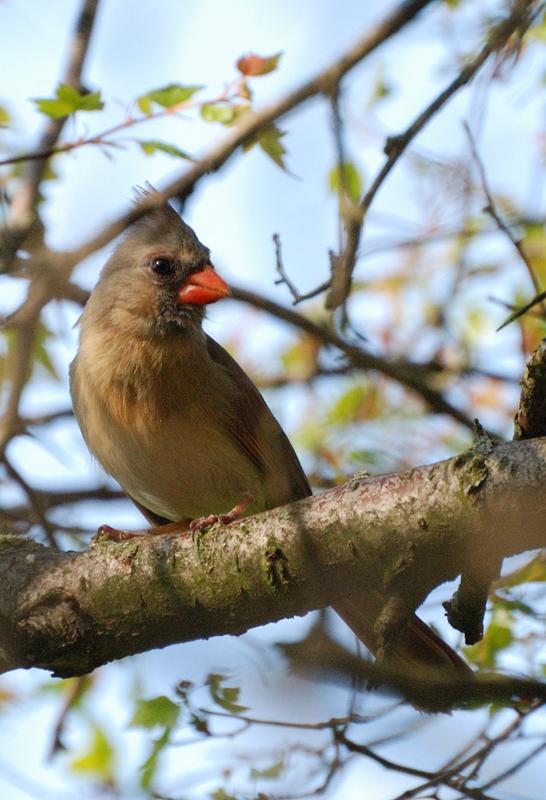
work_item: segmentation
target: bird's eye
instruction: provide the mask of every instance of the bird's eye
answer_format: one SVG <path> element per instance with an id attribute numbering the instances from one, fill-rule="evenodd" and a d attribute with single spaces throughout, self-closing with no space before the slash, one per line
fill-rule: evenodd
<path id="1" fill-rule="evenodd" d="M 154 272 L 159 275 L 163 276 L 171 273 L 173 268 L 172 263 L 168 258 L 162 257 L 158 257 L 153 260 L 151 265 Z"/>

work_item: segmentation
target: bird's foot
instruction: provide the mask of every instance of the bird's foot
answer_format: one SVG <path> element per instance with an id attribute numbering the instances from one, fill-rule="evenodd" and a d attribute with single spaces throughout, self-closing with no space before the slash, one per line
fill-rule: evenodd
<path id="1" fill-rule="evenodd" d="M 193 539 L 198 532 L 202 532 L 208 527 L 217 523 L 225 524 L 229 524 L 241 518 L 247 509 L 251 506 L 255 499 L 255 494 L 249 491 L 244 494 L 240 503 L 235 506 L 232 510 L 226 513 L 217 515 L 213 514 L 206 517 L 195 519 L 188 525 Z"/>
<path id="2" fill-rule="evenodd" d="M 122 541 L 152 535 L 159 535 L 178 534 L 186 536 L 192 535 L 189 525 L 189 520 L 183 520 L 178 522 L 167 523 L 167 524 L 146 529 L 136 530 L 128 530 L 118 529 L 108 525 L 104 525 L 100 526 L 95 537 L 95 541 L 113 540 Z"/>

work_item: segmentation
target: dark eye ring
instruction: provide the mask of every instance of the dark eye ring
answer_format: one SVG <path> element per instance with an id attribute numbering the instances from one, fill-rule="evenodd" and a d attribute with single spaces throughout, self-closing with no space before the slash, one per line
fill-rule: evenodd
<path id="1" fill-rule="evenodd" d="M 172 272 L 173 268 L 172 263 L 168 258 L 162 257 L 158 257 L 153 260 L 151 266 L 155 273 L 162 276 L 167 275 Z"/>

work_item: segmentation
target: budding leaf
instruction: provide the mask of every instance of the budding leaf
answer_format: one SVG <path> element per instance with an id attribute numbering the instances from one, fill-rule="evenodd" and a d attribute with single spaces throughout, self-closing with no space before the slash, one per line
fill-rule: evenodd
<path id="1" fill-rule="evenodd" d="M 97 111 L 104 109 L 104 103 L 100 98 L 100 91 L 84 94 L 79 93 L 75 88 L 62 84 L 56 89 L 56 99 L 35 99 L 34 102 L 42 113 L 53 118 L 62 118 L 78 111 Z"/>
<path id="2" fill-rule="evenodd" d="M 360 175 L 354 163 L 350 161 L 345 161 L 342 166 L 339 162 L 335 165 L 330 174 L 330 188 L 332 192 L 336 192 L 341 196 L 346 192 L 348 199 L 353 203 L 358 203 L 360 198 L 362 184 Z"/>
<path id="3" fill-rule="evenodd" d="M 189 86 L 185 86 L 178 84 L 171 84 L 148 93 L 138 98 L 138 103 L 139 107 L 144 113 L 149 114 L 151 110 L 151 103 L 154 102 L 165 108 L 170 108 L 182 104 L 188 100 L 197 92 L 205 87 L 201 85 Z"/>
<path id="4" fill-rule="evenodd" d="M 240 106 L 223 103 L 211 103 L 209 104 L 204 104 L 201 109 L 201 115 L 203 119 L 208 122 L 218 122 L 225 125 L 229 125 L 233 123 L 243 114 L 249 109 L 245 106 Z"/>
<path id="5" fill-rule="evenodd" d="M 268 74 L 276 69 L 283 51 L 271 56 L 263 57 L 253 53 L 248 54 L 239 58 L 236 64 L 237 69 L 245 76 L 258 76 Z"/>

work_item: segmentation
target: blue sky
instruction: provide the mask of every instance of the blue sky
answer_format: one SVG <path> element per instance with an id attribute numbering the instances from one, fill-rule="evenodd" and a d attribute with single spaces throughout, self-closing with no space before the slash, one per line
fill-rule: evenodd
<path id="1" fill-rule="evenodd" d="M 107 105 L 105 113 L 88 121 L 90 131 L 118 123 L 133 97 L 172 82 L 207 85 L 206 95 L 218 94 L 235 75 L 234 62 L 249 50 L 265 55 L 284 51 L 279 72 L 252 82 L 259 105 L 314 75 L 394 4 L 345 0 L 339 4 L 326 0 L 103 0 L 83 80 L 92 91 L 100 88 Z M 235 156 L 221 174 L 207 177 L 187 203 L 185 217 L 212 252 L 214 263 L 225 277 L 288 303 L 286 287 L 275 287 L 273 232 L 281 233 L 286 266 L 303 292 L 328 277 L 328 250 L 337 246 L 336 204 L 328 192 L 328 172 L 335 159 L 326 103 L 314 101 L 301 114 L 282 121 L 291 175 L 282 172 L 258 150 Z M 449 14 L 446 8 L 407 31 L 365 62 L 350 90 L 354 128 L 348 140 L 363 173 L 370 179 L 382 162 L 381 146 L 386 132 L 400 132 L 453 75 L 452 63 L 444 56 Z M 265 643 L 301 635 L 301 628 L 289 621 L 235 640 L 217 639 L 144 655 L 124 666 L 152 692 L 164 692 L 181 677 L 202 678 L 204 661 L 219 669 L 232 668 L 245 687 L 244 703 L 259 704 L 262 715 L 280 714 L 319 719 L 343 712 L 346 696 L 339 688 L 327 692 L 284 674 L 279 656 L 264 653 Z M 0 4 L 0 101 L 15 115 L 16 133 L 2 135 L 23 148 L 31 148 L 42 121 L 29 98 L 50 97 L 62 72 L 68 35 L 78 7 L 74 0 L 6 0 Z M 48 184 L 45 210 L 51 246 L 61 249 L 77 246 L 127 207 L 134 185 L 162 184 L 185 165 L 162 155 L 148 159 L 129 141 L 126 149 L 114 152 L 113 162 L 95 148 L 82 149 L 57 164 L 62 180 Z M 481 139 L 490 170 L 536 214 L 543 210 L 543 191 L 527 149 L 512 144 L 530 139 L 542 112 L 541 102 L 517 99 L 511 87 L 500 84 L 489 94 L 489 115 Z M 56 799 L 75 796 L 61 771 L 43 764 L 55 701 L 49 701 L 31 716 L 3 718 L 0 730 L 0 788 L 4 758 L 45 786 L 62 788 Z M 411 181 L 400 164 L 378 197 L 364 239 L 417 231 L 419 215 Z M 76 480 L 93 468 L 75 430 L 63 434 L 62 444 L 73 452 L 74 462 L 63 464 L 32 442 L 21 443 L 17 458 L 32 480 Z M 460 95 L 415 143 L 426 152 L 454 155 L 466 148 L 461 122 L 479 96 L 480 83 Z M 223 133 L 219 127 L 189 120 L 157 123 L 139 131 L 143 138 L 164 138 L 197 155 Z M 370 797 L 386 797 L 395 791 L 396 776 L 387 776 L 378 768 L 360 765 L 335 797 L 360 797 L 363 777 Z M 385 104 L 375 128 L 365 128 L 360 115 L 378 68 L 384 63 L 395 88 L 392 102 Z M 54 356 L 63 375 L 74 352 L 76 308 L 51 312 L 51 322 L 63 335 Z M 98 715 L 122 726 L 124 710 L 110 701 L 125 690 L 125 672 L 116 665 L 99 677 L 106 689 Z M 238 325 L 254 319 L 254 313 L 227 302 L 213 308 L 207 330 L 222 340 Z M 281 325 L 266 319 L 259 326 L 259 336 L 245 347 L 259 361 L 264 345 L 282 342 L 289 335 Z M 426 746 L 441 753 L 448 736 L 463 738 L 467 732 L 441 719 Z M 30 407 L 46 398 L 52 409 L 68 402 L 66 380 L 58 386 L 48 385 L 38 399 L 27 398 Z M 79 267 L 76 277 L 90 289 L 107 254 L 101 252 Z M 0 308 L 10 308 L 24 288 L 7 278 L 0 283 Z M 142 745 L 134 734 L 127 735 L 128 768 L 133 766 Z M 4 800 L 22 800 L 30 795 L 7 781 L 1 791 Z M 463 46 L 466 32 L 477 32 L 479 22 L 469 12 L 467 28 L 454 31 Z M 34 674 L 8 678 L 28 688 L 46 676 Z M 519 68 L 523 83 L 536 74 L 532 60 Z M 380 268 L 384 261 L 372 259 L 359 267 L 358 275 Z M 194 769 L 204 770 L 208 761 L 195 757 Z M 135 513 L 122 509 L 120 517 L 138 520 Z M 170 768 L 174 779 L 178 767 L 173 757 Z M 35 740 L 28 746 L 30 724 Z"/>

